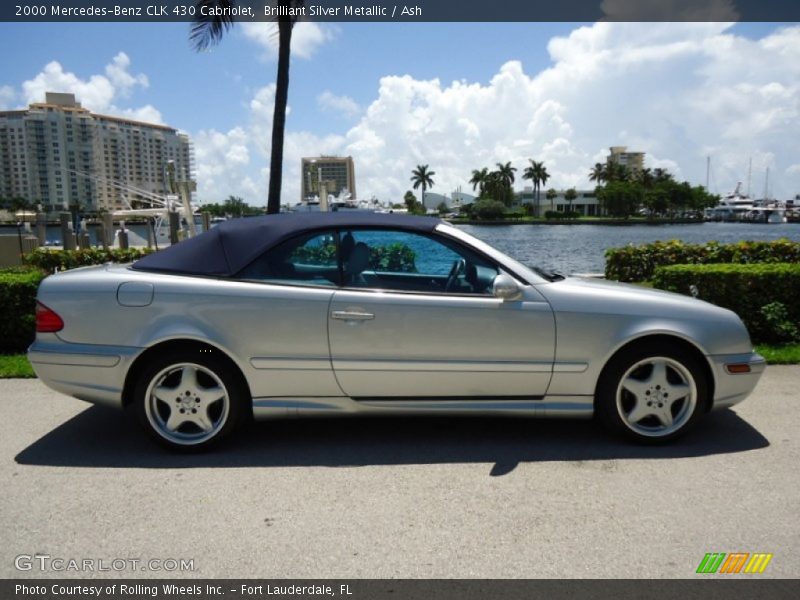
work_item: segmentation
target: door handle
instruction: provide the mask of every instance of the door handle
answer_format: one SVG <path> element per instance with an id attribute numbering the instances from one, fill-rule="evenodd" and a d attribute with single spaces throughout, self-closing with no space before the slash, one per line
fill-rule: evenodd
<path id="1" fill-rule="evenodd" d="M 331 318 L 339 320 L 350 321 L 359 321 L 374 320 L 374 314 L 365 312 L 355 311 L 331 311 Z"/>

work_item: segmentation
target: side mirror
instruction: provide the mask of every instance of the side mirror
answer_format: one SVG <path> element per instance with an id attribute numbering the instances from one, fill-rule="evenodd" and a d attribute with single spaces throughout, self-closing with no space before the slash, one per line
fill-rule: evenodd
<path id="1" fill-rule="evenodd" d="M 492 290 L 494 296 L 503 300 L 504 301 L 510 301 L 519 300 L 522 296 L 522 288 L 516 280 L 508 274 L 500 273 L 494 278 Z"/>

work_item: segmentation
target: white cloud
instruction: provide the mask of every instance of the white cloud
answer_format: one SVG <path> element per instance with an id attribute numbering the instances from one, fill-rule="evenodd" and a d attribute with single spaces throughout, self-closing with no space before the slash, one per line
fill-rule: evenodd
<path id="1" fill-rule="evenodd" d="M 145 88 L 149 87 L 149 81 L 146 75 L 142 74 L 133 75 L 128 72 L 131 62 L 129 57 L 124 52 L 120 52 L 115 56 L 110 64 L 106 66 L 105 71 L 107 76 L 118 92 L 122 95 L 127 95 L 136 85 Z"/>
<path id="2" fill-rule="evenodd" d="M 308 132 L 286 131 L 283 201 L 295 203 L 299 197 L 299 157 L 324 153 L 354 156 L 359 198 L 375 195 L 384 200 L 398 200 L 409 187 L 410 171 L 418 164 L 428 164 L 436 173 L 434 191 L 449 193 L 459 185 L 466 189 L 471 170 L 510 161 L 521 171 L 531 158 L 544 161 L 551 175 L 546 187 L 591 186 L 587 175 L 593 163 L 604 160 L 610 145 L 625 145 L 647 153 L 647 166 L 664 168 L 696 184 L 705 182 L 706 155 L 712 156 L 712 191 L 726 193 L 747 176 L 749 158 L 753 160 L 752 189 L 759 192 L 766 167 L 771 169 L 770 187 L 780 197 L 793 197 L 800 189 L 800 167 L 796 164 L 800 132 L 800 27 L 784 27 L 757 41 L 731 34 L 729 23 L 600 23 L 575 29 L 569 35 L 549 40 L 550 66 L 538 73 L 527 73 L 521 61 L 507 61 L 488 82 L 421 80 L 408 75 L 388 75 L 379 80 L 375 97 L 361 112 L 357 122 L 341 135 L 320 137 Z M 247 147 L 257 152 L 266 167 L 269 150 L 274 86 L 260 89 L 251 102 L 250 122 L 244 125 Z M 234 188 L 250 171 L 240 170 L 226 175 Z M 258 190 L 262 201 L 267 180 L 258 180 Z M 317 101 L 333 105 L 334 94 Z M 257 177 L 267 178 L 266 168 Z"/>
<path id="3" fill-rule="evenodd" d="M 16 93 L 12 87 L 7 85 L 3 85 L 5 86 L 0 86 L 0 110 L 4 110 L 11 107 L 16 97 Z"/>
<path id="4" fill-rule="evenodd" d="M 119 52 L 105 68 L 105 75 L 95 74 L 83 79 L 74 73 L 68 71 L 57 61 L 49 62 L 40 73 L 22 84 L 22 95 L 25 105 L 44 101 L 46 92 L 74 93 L 77 100 L 86 108 L 96 113 L 113 115 L 157 123 L 163 123 L 161 113 L 151 105 L 135 108 L 123 108 L 116 105 L 115 100 L 129 97 L 137 88 L 146 88 L 150 85 L 147 76 L 141 73 L 135 74 L 130 73 L 131 59 L 123 52 Z"/>
<path id="5" fill-rule="evenodd" d="M 293 56 L 306 59 L 310 59 L 320 46 L 336 38 L 339 30 L 333 26 L 314 22 L 301 21 L 295 24 L 292 33 L 291 50 Z M 246 22 L 241 24 L 242 31 L 247 38 L 261 46 L 266 51 L 265 57 L 271 59 L 277 57 L 278 47 L 277 25 L 272 22 Z"/>
<path id="6" fill-rule="evenodd" d="M 351 98 L 347 96 L 342 96 L 336 95 L 327 90 L 317 97 L 317 103 L 323 110 L 340 112 L 344 116 L 350 118 L 357 116 L 361 111 L 361 107 Z"/>

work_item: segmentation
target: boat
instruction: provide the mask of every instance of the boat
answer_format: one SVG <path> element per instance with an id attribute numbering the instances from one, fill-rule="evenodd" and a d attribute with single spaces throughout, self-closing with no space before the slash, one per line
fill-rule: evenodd
<path id="1" fill-rule="evenodd" d="M 705 219 L 709 221 L 738 222 L 765 223 L 776 224 L 786 222 L 786 208 L 776 201 L 764 200 L 757 202 L 741 192 L 742 182 L 738 182 L 734 191 L 722 197 L 718 205 L 705 210 Z"/>

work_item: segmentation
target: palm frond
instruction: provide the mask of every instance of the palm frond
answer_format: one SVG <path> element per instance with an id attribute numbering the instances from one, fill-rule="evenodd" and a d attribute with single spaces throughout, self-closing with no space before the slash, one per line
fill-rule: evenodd
<path id="1" fill-rule="evenodd" d="M 234 22 L 230 9 L 235 7 L 235 0 L 196 0 L 195 4 L 196 10 L 195 20 L 191 27 L 190 40 L 195 50 L 202 51 L 219 42 L 227 31 L 233 26 Z"/>

